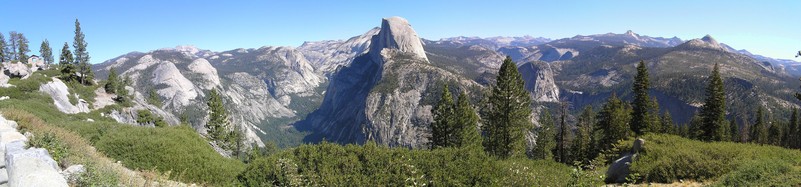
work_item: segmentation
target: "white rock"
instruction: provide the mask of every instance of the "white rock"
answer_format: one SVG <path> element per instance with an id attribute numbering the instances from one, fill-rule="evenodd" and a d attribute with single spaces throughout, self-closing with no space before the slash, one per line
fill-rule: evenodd
<path id="1" fill-rule="evenodd" d="M 201 89 L 209 90 L 215 87 L 220 85 L 220 79 L 215 68 L 206 60 L 202 58 L 193 61 L 187 68 L 194 73 L 200 74 L 200 76 L 204 82 L 198 84 Z"/>
<path id="2" fill-rule="evenodd" d="M 28 77 L 31 73 L 30 69 L 28 68 L 26 64 L 18 62 L 16 63 L 9 63 L 5 64 L 6 68 L 7 68 L 6 71 L 8 75 L 9 76 L 23 78 L 23 79 Z"/>
<path id="3" fill-rule="evenodd" d="M 85 121 L 89 122 L 93 122 L 96 120 L 94 120 L 90 118 L 89 118 Z"/>
<path id="4" fill-rule="evenodd" d="M 6 100 L 11 98 L 8 96 L 2 96 L 1 98 L 0 96 L 0 100 Z"/>
<path id="5" fill-rule="evenodd" d="M 83 165 L 73 165 L 68 167 L 60 173 L 64 176 L 64 178 L 70 181 L 74 181 L 78 179 L 76 178 L 87 171 Z"/>
<path id="6" fill-rule="evenodd" d="M 80 99 L 78 105 L 72 105 L 69 100 L 69 91 L 67 86 L 60 80 L 56 78 L 52 78 L 53 81 L 46 84 L 41 85 L 39 89 L 41 93 L 42 92 L 51 96 L 54 101 L 54 103 L 59 111 L 70 114 L 72 114 L 84 112 L 84 113 L 89 112 L 88 104 L 84 100 Z"/>
<path id="7" fill-rule="evenodd" d="M 416 57 L 428 60 L 423 47 L 421 40 L 417 34 L 406 19 L 399 17 L 391 17 L 389 18 L 383 18 L 382 23 L 381 30 L 378 35 L 373 37 L 370 50 L 372 54 L 380 54 L 381 50 L 385 48 L 394 49 L 404 52 L 414 54 Z"/>
<path id="8" fill-rule="evenodd" d="M 198 95 L 198 89 L 193 85 L 191 81 L 184 77 L 174 64 L 169 62 L 160 62 L 153 73 L 151 81 L 154 85 L 166 85 L 166 88 L 158 89 L 157 93 L 164 98 L 168 98 L 165 102 L 177 108 L 189 105 L 191 100 L 195 99 Z"/>

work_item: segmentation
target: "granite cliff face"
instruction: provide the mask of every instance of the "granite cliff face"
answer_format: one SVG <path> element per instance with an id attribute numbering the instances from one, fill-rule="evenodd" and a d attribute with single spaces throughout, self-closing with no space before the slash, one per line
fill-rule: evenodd
<path id="1" fill-rule="evenodd" d="M 131 53 L 94 66 L 99 77 L 105 77 L 109 69 L 114 68 L 122 75 L 132 79 L 132 94 L 146 106 L 145 96 L 151 90 L 156 91 L 162 101 L 162 107 L 158 108 L 140 107 L 136 109 L 125 109 L 108 114 L 123 122 L 130 122 L 136 114 L 131 112 L 140 109 L 147 109 L 166 118 L 171 122 L 176 121 L 174 116 L 185 116 L 200 133 L 205 133 L 204 125 L 207 118 L 207 94 L 212 89 L 216 89 L 223 93 L 223 99 L 230 113 L 232 124 L 243 127 L 249 142 L 263 145 L 261 137 L 266 133 L 264 128 L 281 129 L 270 122 L 296 118 L 299 114 L 299 106 L 293 105 L 290 98 L 307 98 L 311 100 L 322 97 L 316 90 L 324 80 L 321 76 L 315 73 L 313 68 L 300 52 L 292 48 L 278 47 L 265 47 L 257 49 L 240 49 L 216 53 L 191 47 L 161 49 L 145 53 Z M 159 110 L 168 111 L 167 115 Z"/>
<path id="2" fill-rule="evenodd" d="M 372 37 L 369 53 L 355 58 L 349 66 L 341 69 L 331 80 L 322 105 L 297 126 L 313 131 L 314 135 L 307 137 L 307 141 L 318 141 L 322 139 L 343 143 L 363 143 L 370 140 L 384 145 L 410 147 L 423 147 L 428 141 L 430 134 L 428 125 L 432 119 L 430 112 L 434 98 L 444 82 L 460 90 L 471 91 L 470 88 L 481 87 L 477 83 L 460 75 L 452 73 L 429 62 L 420 39 L 405 19 L 397 17 L 383 19 L 380 32 Z"/>
<path id="3" fill-rule="evenodd" d="M 520 65 L 518 69 L 524 79 L 526 90 L 530 92 L 532 101 L 539 102 L 559 102 L 559 89 L 556 85 L 553 77 L 553 73 L 550 64 L 541 62 L 531 62 Z"/>

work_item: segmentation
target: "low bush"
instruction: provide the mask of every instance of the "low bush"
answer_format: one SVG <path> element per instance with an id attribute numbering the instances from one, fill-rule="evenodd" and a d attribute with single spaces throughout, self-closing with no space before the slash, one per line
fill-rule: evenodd
<path id="1" fill-rule="evenodd" d="M 667 183 L 683 180 L 708 181 L 715 181 L 724 176 L 730 176 L 722 180 L 738 184 L 747 184 L 751 182 L 760 182 L 762 178 L 741 178 L 733 180 L 739 176 L 745 176 L 754 171 L 769 170 L 780 168 L 798 168 L 801 164 L 801 152 L 774 146 L 765 146 L 727 142 L 704 142 L 688 139 L 673 135 L 657 134 L 648 134 L 643 137 L 646 141 L 644 148 L 637 160 L 631 166 L 631 172 L 640 178 L 636 181 Z M 632 140 L 623 142 L 621 146 L 623 151 L 627 147 L 631 147 Z M 773 164 L 765 165 L 768 161 Z M 787 172 L 779 172 L 782 174 Z"/>
<path id="2" fill-rule="evenodd" d="M 295 185 L 308 186 L 373 186 L 377 184 L 392 186 L 422 186 L 426 185 L 443 186 L 563 186 L 580 181 L 591 186 L 602 185 L 599 174 L 594 171 L 588 171 L 576 176 L 573 169 L 569 166 L 551 161 L 522 159 L 498 160 L 486 155 L 480 149 L 450 148 L 431 150 L 412 150 L 405 148 L 390 148 L 370 143 L 363 145 L 340 145 L 329 143 L 322 143 L 317 145 L 305 145 L 277 153 L 267 157 L 258 158 L 251 162 L 239 177 L 240 182 L 246 186 L 291 186 Z"/>
<path id="3" fill-rule="evenodd" d="M 186 126 L 179 126 L 160 128 L 147 128 L 121 125 L 113 127 L 106 132 L 93 132 L 92 134 L 102 134 L 95 144 L 96 148 L 111 157 L 119 160 L 127 167 L 132 169 L 147 170 L 153 169 L 162 172 L 171 172 L 171 178 L 182 181 L 220 185 L 229 184 L 235 181 L 236 175 L 242 171 L 244 164 L 236 160 L 224 158 L 214 151 L 209 144 L 192 129 Z"/>

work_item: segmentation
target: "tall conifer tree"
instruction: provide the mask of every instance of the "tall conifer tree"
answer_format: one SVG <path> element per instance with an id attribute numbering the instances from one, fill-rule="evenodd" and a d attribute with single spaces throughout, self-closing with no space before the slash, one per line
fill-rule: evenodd
<path id="1" fill-rule="evenodd" d="M 524 88 L 524 83 L 521 74 L 518 72 L 516 64 L 507 56 L 503 62 L 498 73 L 496 85 L 492 87 L 492 91 L 488 98 L 487 111 L 482 118 L 484 126 L 482 130 L 486 136 L 484 144 L 485 149 L 489 154 L 502 158 L 506 158 L 525 155 L 526 150 L 525 135 L 534 127 L 530 120 L 531 113 L 531 102 L 529 93 Z"/>
<path id="2" fill-rule="evenodd" d="M 698 138 L 705 141 L 718 141 L 727 140 L 729 131 L 727 127 L 727 121 L 725 117 L 726 108 L 725 103 L 725 96 L 723 84 L 723 81 L 720 76 L 719 69 L 719 65 L 715 64 L 712 73 L 709 78 L 709 83 L 706 89 L 706 98 L 704 104 L 701 109 L 700 116 L 701 114 L 702 122 L 700 128 L 701 132 Z"/>
<path id="3" fill-rule="evenodd" d="M 645 133 L 648 129 L 648 127 L 652 127 L 652 120 L 649 119 L 649 111 L 651 104 L 650 98 L 648 94 L 649 87 L 650 85 L 648 72 L 646 67 L 644 61 L 640 61 L 637 66 L 637 73 L 634 78 L 634 82 L 632 87 L 634 95 L 634 99 L 632 102 L 632 109 L 631 120 L 629 124 L 632 131 L 634 132 L 635 136 L 639 136 Z"/>

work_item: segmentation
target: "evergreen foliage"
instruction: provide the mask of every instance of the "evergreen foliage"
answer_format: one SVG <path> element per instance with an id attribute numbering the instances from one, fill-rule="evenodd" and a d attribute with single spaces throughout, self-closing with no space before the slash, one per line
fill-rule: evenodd
<path id="1" fill-rule="evenodd" d="M 162 102 L 160 98 L 160 96 L 156 91 L 155 89 L 150 89 L 148 92 L 148 96 L 147 100 L 149 104 L 159 107 L 163 106 L 162 105 Z"/>
<path id="2" fill-rule="evenodd" d="M 751 130 L 751 142 L 761 144 L 765 144 L 769 143 L 768 138 L 768 129 L 766 120 L 764 118 L 763 108 L 759 107 L 757 111 L 756 121 L 752 129 Z"/>
<path id="3" fill-rule="evenodd" d="M 207 105 L 209 108 L 209 120 L 206 124 L 208 137 L 211 141 L 215 142 L 223 148 L 234 151 L 235 156 L 240 150 L 243 137 L 240 129 L 232 127 L 228 113 L 224 106 L 221 96 L 216 89 L 211 89 Z"/>
<path id="4" fill-rule="evenodd" d="M 661 118 L 661 132 L 663 133 L 674 134 L 678 134 L 676 127 L 672 119 L 672 117 L 669 111 L 666 110 L 663 114 Z"/>
<path id="5" fill-rule="evenodd" d="M 54 62 L 54 56 L 53 58 L 52 48 L 51 48 L 48 40 L 46 38 L 42 43 L 40 47 L 40 53 L 41 57 L 45 63 L 46 64 L 50 65 L 51 64 Z"/>
<path id="6" fill-rule="evenodd" d="M 700 128 L 701 132 L 699 135 L 698 139 L 706 141 L 721 141 L 729 139 L 729 131 L 727 121 L 725 118 L 726 111 L 725 98 L 725 94 L 722 80 L 719 71 L 719 65 L 715 63 L 715 65 L 709 79 L 709 83 L 706 89 L 706 98 L 704 104 L 701 108 L 701 112 L 700 113 L 703 121 Z"/>
<path id="7" fill-rule="evenodd" d="M 639 136 L 647 132 L 649 127 L 653 127 L 652 122 L 653 122 L 650 118 L 650 106 L 652 106 L 648 93 L 650 84 L 648 72 L 646 67 L 644 61 L 640 61 L 637 66 L 637 73 L 634 78 L 634 82 L 632 88 L 634 95 L 634 99 L 632 102 L 632 111 L 630 125 L 631 130 L 633 131 L 635 136 Z"/>
<path id="8" fill-rule="evenodd" d="M 545 159 L 549 160 L 553 159 L 553 150 L 555 150 L 556 146 L 555 138 L 556 134 L 556 128 L 552 117 L 550 113 L 547 109 L 543 109 L 544 112 L 541 115 L 538 122 L 539 122 L 540 126 L 537 130 L 536 144 L 532 152 L 532 157 L 536 159 Z"/>
<path id="9" fill-rule="evenodd" d="M 572 133 L 567 122 L 567 105 L 563 102 L 561 112 L 558 133 L 556 139 L 557 146 L 556 153 L 557 162 L 564 163 L 568 163 L 572 161 L 570 158 L 569 151 L 571 135 Z"/>
<path id="10" fill-rule="evenodd" d="M 77 18 L 75 21 L 75 35 L 73 44 L 74 52 L 74 62 L 80 75 L 80 83 L 86 85 L 91 85 L 94 77 L 93 71 L 91 70 L 90 57 L 87 50 L 87 44 L 85 40 L 85 36 L 80 27 L 80 23 Z"/>
<path id="11" fill-rule="evenodd" d="M 10 30 L 9 35 L 8 43 L 6 51 L 9 55 L 8 59 L 10 63 L 11 62 L 15 60 L 19 61 L 19 56 L 18 52 L 19 46 L 19 38 L 20 34 L 15 31 L 11 31 Z"/>
<path id="12" fill-rule="evenodd" d="M 454 105 L 453 98 L 451 94 L 447 84 L 443 88 L 442 94 L 440 99 L 436 107 L 432 109 L 433 119 L 434 121 L 431 125 L 432 133 L 431 144 L 431 148 L 433 149 L 445 147 L 449 147 L 451 144 L 451 135 L 453 135 L 453 128 L 455 120 L 454 117 L 454 111 L 453 107 Z"/>
<path id="13" fill-rule="evenodd" d="M 109 73 L 107 78 L 106 83 L 104 86 L 106 93 L 116 93 L 119 86 L 119 82 L 117 74 L 115 69 L 113 68 L 112 67 L 109 71 Z"/>
<path id="14" fill-rule="evenodd" d="M 594 116 L 595 115 L 591 106 L 586 106 L 582 112 L 579 116 L 578 121 L 576 127 L 576 134 L 573 140 L 571 147 L 571 154 L 573 158 L 574 163 L 578 163 L 578 165 L 585 165 L 590 163 L 588 162 L 594 158 L 590 155 L 591 143 L 591 134 L 594 122 L 595 121 Z"/>
<path id="15" fill-rule="evenodd" d="M 161 116 L 156 115 L 152 114 L 149 110 L 144 109 L 142 110 L 138 110 L 137 113 L 138 117 L 135 121 L 141 125 L 152 125 L 156 127 L 164 127 L 168 126 Z"/>
<path id="16" fill-rule="evenodd" d="M 491 155 L 503 158 L 507 158 L 521 156 L 525 156 L 525 135 L 534 127 L 530 120 L 531 114 L 531 99 L 529 93 L 524 88 L 524 83 L 521 74 L 518 72 L 516 64 L 507 56 L 500 68 L 497 78 L 496 85 L 492 87 L 492 91 L 488 99 L 486 116 L 482 116 L 484 126 L 483 129 L 485 136 L 484 149 Z"/>
<path id="17" fill-rule="evenodd" d="M 595 130 L 596 131 L 600 132 L 601 136 L 599 140 L 598 151 L 610 150 L 614 144 L 621 140 L 628 138 L 631 134 L 631 129 L 629 126 L 631 109 L 624 104 L 614 93 L 603 106 L 597 117 L 598 123 Z"/>
<path id="18" fill-rule="evenodd" d="M 467 94 L 463 91 L 459 95 L 455 110 L 454 112 L 455 116 L 455 127 L 454 131 L 456 134 L 457 139 L 453 146 L 459 147 L 463 147 L 480 148 L 482 140 L 478 130 L 478 122 L 479 118 L 475 110 L 469 101 Z"/>
<path id="19" fill-rule="evenodd" d="M 28 57 L 26 53 L 30 52 L 29 47 L 29 42 L 27 38 L 21 33 L 17 33 L 17 55 L 18 61 L 25 62 L 27 62 Z"/>
<path id="20" fill-rule="evenodd" d="M 67 82 L 76 81 L 77 79 L 76 73 L 77 71 L 77 67 L 72 63 L 74 62 L 73 55 L 69 48 L 68 44 L 65 42 L 63 47 L 61 51 L 61 54 L 59 58 L 59 64 L 61 68 L 61 79 L 67 81 Z"/>
<path id="21" fill-rule="evenodd" d="M 9 60 L 9 55 L 10 51 L 7 51 L 7 47 L 8 45 L 4 36 L 1 32 L 0 35 L 0 62 L 10 61 Z"/>

